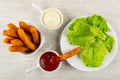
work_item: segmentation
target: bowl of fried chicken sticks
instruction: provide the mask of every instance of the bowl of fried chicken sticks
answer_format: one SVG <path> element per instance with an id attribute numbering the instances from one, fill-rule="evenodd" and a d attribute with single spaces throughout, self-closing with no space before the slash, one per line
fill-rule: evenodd
<path id="1" fill-rule="evenodd" d="M 45 40 L 43 35 L 40 31 L 39 29 L 38 29 L 34 26 L 27 23 L 23 21 L 20 21 L 18 22 L 19 26 L 14 25 L 13 23 L 8 23 L 7 25 L 8 27 L 9 28 L 3 31 L 3 36 L 5 36 L 5 37 L 3 41 L 4 43 L 9 45 L 8 48 L 8 50 L 11 52 L 15 52 L 13 53 L 18 52 L 20 52 L 24 54 L 33 54 L 37 52 L 42 46 L 43 45 Z"/>

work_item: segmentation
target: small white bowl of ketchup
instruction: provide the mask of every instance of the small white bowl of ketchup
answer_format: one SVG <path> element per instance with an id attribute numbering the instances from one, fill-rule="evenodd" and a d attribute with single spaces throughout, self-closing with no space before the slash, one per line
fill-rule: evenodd
<path id="1" fill-rule="evenodd" d="M 59 54 L 55 51 L 51 50 L 47 50 L 43 52 L 42 52 L 38 60 L 38 64 L 32 68 L 26 70 L 27 74 L 28 73 L 32 71 L 37 68 L 41 69 L 43 72 L 54 72 L 58 70 L 61 65 L 61 62 L 57 61 L 59 62 L 54 64 L 52 63 L 50 62 L 52 61 L 50 61 L 52 57 L 57 57 Z"/>
<path id="2" fill-rule="evenodd" d="M 50 72 L 53 71 L 51 72 L 58 70 L 61 64 L 61 62 L 59 62 L 56 64 L 52 64 L 50 61 L 52 57 L 57 57 L 59 55 L 56 51 L 50 50 L 46 50 L 48 51 L 44 51 L 41 55 L 39 59 L 39 67 L 44 71 Z"/>
<path id="3" fill-rule="evenodd" d="M 42 53 L 39 59 L 39 67 L 44 71 L 50 72 L 51 71 L 57 71 L 55 70 L 59 69 L 60 65 L 61 65 L 61 61 L 63 61 L 69 58 L 70 58 L 75 55 L 79 53 L 80 51 L 80 47 L 77 47 L 73 49 L 72 50 L 65 53 L 61 55 L 59 55 L 56 51 L 50 50 L 48 50 Z"/>

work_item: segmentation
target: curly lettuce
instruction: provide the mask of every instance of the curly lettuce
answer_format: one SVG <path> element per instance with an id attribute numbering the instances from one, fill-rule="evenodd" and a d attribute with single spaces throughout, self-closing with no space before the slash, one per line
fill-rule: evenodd
<path id="1" fill-rule="evenodd" d="M 108 32 L 110 32 L 110 30 L 105 19 L 105 18 L 102 17 L 102 16 L 94 14 L 93 16 L 89 16 L 84 18 L 78 18 L 73 21 L 69 27 L 69 30 L 66 36 L 67 36 L 67 39 L 70 44 L 80 46 L 82 50 L 82 51 L 78 56 L 78 58 L 80 58 L 86 66 L 91 67 L 99 67 L 102 63 L 107 54 L 110 53 L 114 45 L 115 40 L 114 39 L 110 34 L 109 36 Z"/>

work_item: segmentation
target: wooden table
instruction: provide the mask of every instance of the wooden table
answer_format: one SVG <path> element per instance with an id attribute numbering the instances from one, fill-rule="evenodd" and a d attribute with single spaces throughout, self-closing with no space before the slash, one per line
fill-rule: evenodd
<path id="1" fill-rule="evenodd" d="M 117 55 L 116 56 L 110 64 L 105 68 L 99 71 L 91 72 L 85 72 L 79 71 L 70 66 L 67 62 L 63 62 L 61 67 L 57 72 L 51 73 L 46 73 L 42 72 L 39 68 L 30 73 L 25 73 L 25 70 L 34 66 L 37 64 L 37 59 L 38 59 L 41 52 L 45 50 L 50 49 L 58 51 L 59 53 L 61 52 L 59 43 L 60 37 L 60 35 L 62 31 L 69 21 L 76 17 L 81 16 L 88 15 L 92 15 L 95 13 L 104 16 L 111 25 L 115 31 L 118 39 L 118 50 L 120 49 L 120 39 L 119 41 L 120 33 L 120 0 L 0 0 L 0 44 L 0 80 L 120 80 L 120 55 L 119 51 L 117 51 Z M 7 23 L 12 22 L 16 24 L 17 26 L 19 21 L 25 21 L 38 27 L 44 35 L 46 39 L 46 41 L 42 48 L 34 55 L 30 56 L 26 56 L 16 53 L 10 53 L 7 49 L 7 45 L 3 44 L 2 42 L 4 37 L 2 35 L 2 30 L 7 29 Z M 33 8 L 31 4 L 33 2 L 39 5 L 44 9 L 51 7 L 57 8 L 61 10 L 64 16 L 64 21 L 63 25 L 59 29 L 55 31 L 51 31 L 47 30 L 41 26 L 40 20 L 40 16 L 41 14 Z"/>

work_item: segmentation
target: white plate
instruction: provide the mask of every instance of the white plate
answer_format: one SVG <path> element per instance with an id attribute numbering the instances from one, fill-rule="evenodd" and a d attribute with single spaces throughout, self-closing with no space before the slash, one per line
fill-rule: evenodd
<path id="1" fill-rule="evenodd" d="M 106 56 L 105 60 L 104 60 L 102 65 L 101 66 L 96 68 L 94 66 L 93 68 L 85 66 L 83 62 L 82 64 L 82 62 L 77 56 L 77 55 L 68 59 L 67 60 L 68 63 L 73 67 L 79 70 L 84 71 L 94 71 L 99 70 L 107 66 L 113 59 L 116 54 L 117 48 L 117 38 L 115 33 L 111 26 L 108 24 L 108 25 L 111 30 L 111 32 L 109 34 L 113 36 L 115 40 L 115 42 L 112 52 L 108 55 Z M 63 31 L 61 35 L 60 44 L 61 49 L 62 53 L 64 53 L 71 50 L 72 49 L 76 47 L 77 46 L 74 46 L 70 44 L 69 43 L 67 40 L 67 39 L 66 35 L 69 29 L 69 25 L 76 19 L 78 18 L 78 17 L 74 19 L 69 23 L 68 24 Z"/>

